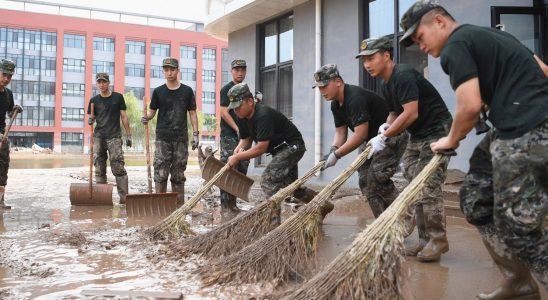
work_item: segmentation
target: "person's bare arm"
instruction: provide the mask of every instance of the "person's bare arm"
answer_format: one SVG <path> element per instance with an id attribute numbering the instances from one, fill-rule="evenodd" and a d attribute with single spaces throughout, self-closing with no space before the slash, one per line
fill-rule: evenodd
<path id="1" fill-rule="evenodd" d="M 245 151 L 241 151 L 229 157 L 227 163 L 232 167 L 236 166 L 237 165 L 239 161 L 246 160 L 257 157 L 261 155 L 267 151 L 270 141 L 259 141 L 259 142 L 249 149 Z"/>
<path id="2" fill-rule="evenodd" d="M 547 78 L 548 76 L 548 66 L 536 55 L 534 55 L 535 60 L 536 60 L 539 65 L 541 69 L 544 73 Z"/>
<path id="3" fill-rule="evenodd" d="M 390 127 L 384 132 L 384 136 L 389 137 L 393 137 L 404 131 L 412 124 L 417 120 L 418 116 L 418 99 L 411 101 L 402 105 L 403 109 L 404 109 L 402 113 L 395 118 L 391 123 L 389 121 Z M 388 118 L 389 119 L 391 118 L 392 112 Z"/>
<path id="4" fill-rule="evenodd" d="M 191 124 L 194 132 L 198 131 L 199 130 L 198 125 L 198 121 L 197 114 L 196 110 L 190 110 L 189 112 Z"/>
<path id="5" fill-rule="evenodd" d="M 340 148 L 335 151 L 336 156 L 342 157 L 353 151 L 357 148 L 367 139 L 368 135 L 368 121 L 359 125 L 354 128 L 354 133 L 346 141 Z"/>
<path id="6" fill-rule="evenodd" d="M 130 137 L 131 137 L 131 129 L 129 125 L 129 122 L 127 114 L 125 110 L 121 110 L 120 113 L 120 117 L 125 130 L 127 136 Z"/>
<path id="7" fill-rule="evenodd" d="M 236 123 L 232 117 L 229 112 L 229 109 L 226 107 L 221 106 L 220 109 L 221 117 L 235 132 L 239 132 L 238 127 Z"/>

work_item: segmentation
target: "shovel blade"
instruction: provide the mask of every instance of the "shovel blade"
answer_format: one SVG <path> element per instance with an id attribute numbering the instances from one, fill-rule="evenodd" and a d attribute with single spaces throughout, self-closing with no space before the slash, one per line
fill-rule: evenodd
<path id="1" fill-rule="evenodd" d="M 113 185 L 109 184 L 98 184 L 92 185 L 92 190 L 90 195 L 89 183 L 72 183 L 70 186 L 70 199 L 71 205 L 91 206 L 96 205 L 104 205 L 113 206 L 112 195 Z"/>
<path id="2" fill-rule="evenodd" d="M 168 216 L 177 209 L 177 193 L 153 193 L 151 194 L 128 194 L 126 197 L 126 212 L 128 217 L 164 217 Z"/>
<path id="3" fill-rule="evenodd" d="M 226 173 L 217 180 L 215 184 L 217 186 L 223 190 L 233 195 L 246 201 L 249 201 L 248 195 L 250 189 L 254 182 L 252 179 L 234 169 L 229 169 Z M 209 156 L 205 161 L 202 173 L 202 179 L 209 180 L 217 174 L 225 164 L 212 156 Z"/>

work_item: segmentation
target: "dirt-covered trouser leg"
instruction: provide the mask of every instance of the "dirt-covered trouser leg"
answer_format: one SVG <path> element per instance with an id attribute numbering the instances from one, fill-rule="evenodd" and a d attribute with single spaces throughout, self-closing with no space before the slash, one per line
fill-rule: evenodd
<path id="1" fill-rule="evenodd" d="M 125 197 L 128 193 L 128 180 L 127 173 L 125 168 L 125 164 L 124 155 L 122 147 L 123 146 L 121 138 L 112 138 L 106 140 L 106 144 L 109 158 L 110 162 L 111 170 L 116 179 L 117 189 L 120 199 L 120 203 L 125 203 Z"/>
<path id="2" fill-rule="evenodd" d="M 108 151 L 107 143 L 107 139 L 96 137 L 94 137 L 93 152 L 94 165 L 95 171 L 94 170 L 95 175 L 95 179 L 97 184 L 103 184 L 107 183 L 107 177 L 106 173 L 107 169 L 107 162 L 108 156 L 107 149 Z"/>
<path id="3" fill-rule="evenodd" d="M 7 183 L 8 176 L 8 172 L 10 160 L 9 149 L 9 140 L 6 140 L 3 144 L 1 149 L 0 150 L 0 186 L 5 187 Z M 0 196 L 0 207 L 4 205 L 4 192 L 2 192 Z"/>

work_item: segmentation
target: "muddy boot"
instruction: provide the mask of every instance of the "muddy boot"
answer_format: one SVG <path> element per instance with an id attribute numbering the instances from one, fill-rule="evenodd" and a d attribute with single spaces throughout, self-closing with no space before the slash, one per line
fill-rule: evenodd
<path id="1" fill-rule="evenodd" d="M 305 187 L 298 190 L 294 193 L 294 197 L 298 199 L 305 204 L 310 202 L 318 193 L 311 189 Z"/>
<path id="2" fill-rule="evenodd" d="M 435 220 L 432 218 L 425 217 L 426 231 L 428 235 L 429 239 L 427 244 L 417 255 L 417 260 L 424 262 L 429 262 L 438 261 L 443 253 L 448 253 L 449 247 L 444 224 L 444 218 L 441 220 Z"/>
<path id="3" fill-rule="evenodd" d="M 179 207 L 183 205 L 184 203 L 184 183 L 180 184 L 176 184 L 172 183 L 171 185 L 172 189 L 172 192 L 176 192 L 178 193 L 177 198 L 177 204 Z"/>
<path id="4" fill-rule="evenodd" d="M 11 206 L 5 204 L 4 200 L 5 186 L 0 186 L 0 209 L 8 210 L 11 209 Z"/>
<path id="5" fill-rule="evenodd" d="M 99 176 L 95 175 L 95 180 L 97 184 L 106 184 L 107 182 L 107 178 L 106 174 L 105 176 Z"/>
<path id="6" fill-rule="evenodd" d="M 492 300 L 513 299 L 532 300 L 541 299 L 537 284 L 532 277 L 530 272 L 526 265 L 524 264 L 516 258 L 507 254 L 503 255 L 499 255 L 488 241 L 482 238 L 483 241 L 489 253 L 503 274 L 505 280 L 502 285 L 495 290 L 488 294 L 479 294 L 477 298 L 485 300 Z"/>
<path id="7" fill-rule="evenodd" d="M 126 175 L 122 176 L 118 176 L 116 177 L 117 191 L 119 195 L 120 199 L 120 204 L 125 204 L 126 195 L 128 194 L 128 176 Z"/>
<path id="8" fill-rule="evenodd" d="M 415 208 L 415 216 L 414 220 L 416 221 L 417 229 L 418 229 L 419 243 L 413 246 L 405 248 L 405 256 L 417 256 L 418 252 L 424 248 L 428 242 L 428 237 L 426 233 L 426 228 L 422 206 L 423 205 L 416 205 Z"/>
<path id="9" fill-rule="evenodd" d="M 225 203 L 222 203 L 222 208 L 225 209 L 229 210 L 233 212 L 238 212 L 242 211 L 237 207 L 237 197 L 233 196 L 234 195 L 230 195 L 228 196 Z"/>
<path id="10" fill-rule="evenodd" d="M 166 193 L 167 191 L 167 182 L 160 183 L 156 182 L 155 183 L 155 193 Z"/>

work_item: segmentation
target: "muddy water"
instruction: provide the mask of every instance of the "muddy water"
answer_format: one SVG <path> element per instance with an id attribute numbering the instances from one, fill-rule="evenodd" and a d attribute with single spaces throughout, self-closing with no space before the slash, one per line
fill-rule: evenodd
<path id="1" fill-rule="evenodd" d="M 203 262 L 199 257 L 190 257 L 180 261 L 165 260 L 161 254 L 166 245 L 149 242 L 142 233 L 142 229 L 154 224 L 158 220 L 146 218 L 127 219 L 124 206 L 100 207 L 71 207 L 68 198 L 68 189 L 71 182 L 83 182 L 76 179 L 85 176 L 86 168 L 10 170 L 9 184 L 6 194 L 6 202 L 13 205 L 14 209 L 0 213 L 0 299 L 84 299 L 83 290 L 154 291 L 179 292 L 185 295 L 185 299 L 225 299 L 259 297 L 270 294 L 274 288 L 267 283 L 258 284 L 203 287 L 192 271 Z M 409 299 L 473 299 L 478 292 L 490 290 L 495 287 L 502 278 L 482 245 L 475 229 L 465 224 L 464 220 L 448 218 L 448 229 L 451 251 L 443 256 L 441 262 L 425 264 L 409 258 L 406 264 L 408 275 L 406 290 Z M 342 251 L 366 225 L 372 222 L 372 215 L 365 202 L 352 191 L 345 197 L 339 197 L 335 200 L 336 208 L 324 221 L 323 236 L 318 252 L 318 261 L 320 266 L 328 263 Z M 218 190 L 201 201 L 188 219 L 196 231 L 203 232 L 216 225 L 225 222 L 234 215 L 221 214 L 218 205 Z M 143 167 L 129 167 L 130 193 L 142 193 L 145 189 L 145 176 Z M 201 184 L 196 166 L 188 170 L 187 195 L 193 195 Z M 260 191 L 254 188 L 252 199 L 262 198 Z M 251 204 L 239 203 L 241 208 L 250 210 Z M 415 233 L 408 243 L 417 242 Z M 115 181 L 109 174 L 109 182 Z"/>

